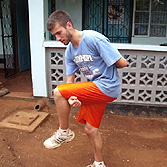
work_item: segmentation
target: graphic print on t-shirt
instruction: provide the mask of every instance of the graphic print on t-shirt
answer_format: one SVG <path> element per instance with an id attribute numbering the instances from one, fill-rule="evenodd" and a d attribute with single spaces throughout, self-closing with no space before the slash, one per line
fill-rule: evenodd
<path id="1" fill-rule="evenodd" d="M 94 68 L 93 61 L 94 61 L 91 55 L 78 55 L 80 56 L 75 56 L 74 60 L 72 60 L 76 63 L 80 70 L 83 74 L 84 76 L 90 80 L 94 80 L 92 79 L 95 78 L 100 75 L 101 75 L 101 74 L 98 68 L 94 69 L 93 66 Z M 92 63 L 90 63 L 91 61 Z M 91 66 L 89 65 L 91 64 Z"/>

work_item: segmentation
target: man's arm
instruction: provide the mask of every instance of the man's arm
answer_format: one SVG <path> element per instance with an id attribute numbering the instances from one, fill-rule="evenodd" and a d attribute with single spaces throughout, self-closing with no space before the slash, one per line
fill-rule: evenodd
<path id="1" fill-rule="evenodd" d="M 122 57 L 117 61 L 116 60 L 115 64 L 117 68 L 122 68 L 127 66 L 128 64 L 125 58 L 123 57 Z"/>
<path id="2" fill-rule="evenodd" d="M 81 106 L 81 102 L 78 100 L 76 96 L 71 96 L 68 100 L 68 102 L 72 107 L 77 108 Z M 67 76 L 67 82 L 65 83 L 74 83 L 75 75 L 76 74 L 69 76 Z"/>
<path id="3" fill-rule="evenodd" d="M 68 76 L 67 77 L 67 82 L 65 83 L 74 83 L 75 74 Z"/>

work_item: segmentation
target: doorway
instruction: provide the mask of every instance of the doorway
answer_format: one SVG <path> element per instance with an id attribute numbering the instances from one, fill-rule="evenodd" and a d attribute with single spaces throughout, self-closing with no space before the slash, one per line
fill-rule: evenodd
<path id="1" fill-rule="evenodd" d="M 28 69 L 30 69 L 30 50 L 29 33 L 29 21 L 28 4 L 28 0 L 15 0 L 16 4 L 16 12 L 17 36 L 17 42 L 18 56 L 19 68 L 19 72 L 24 71 Z"/>
<path id="2" fill-rule="evenodd" d="M 25 70 L 30 69 L 30 54 L 29 33 L 29 25 L 28 4 L 28 0 L 0 0 L 0 14 L 1 26 L 0 28 L 2 45 L 0 43 L 2 50 L 0 54 L 4 56 L 1 57 L 1 64 L 3 64 L 5 76 L 6 78 L 17 73 Z"/>

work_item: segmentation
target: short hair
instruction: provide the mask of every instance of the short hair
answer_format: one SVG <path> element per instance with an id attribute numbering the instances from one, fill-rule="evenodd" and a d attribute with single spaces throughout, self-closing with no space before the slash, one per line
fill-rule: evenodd
<path id="1" fill-rule="evenodd" d="M 61 10 L 56 10 L 58 11 L 54 11 L 50 16 L 47 21 L 47 30 L 50 31 L 55 27 L 56 23 L 58 23 L 65 28 L 66 28 L 66 23 L 70 21 L 72 24 L 73 25 L 70 15 L 66 12 Z"/>

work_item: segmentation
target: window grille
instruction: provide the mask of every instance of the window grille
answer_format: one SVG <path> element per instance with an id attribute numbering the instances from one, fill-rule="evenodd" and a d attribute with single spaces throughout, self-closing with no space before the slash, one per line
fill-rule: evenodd
<path id="1" fill-rule="evenodd" d="M 135 9 L 134 28 L 134 35 L 136 36 L 140 35 L 140 36 L 159 37 L 167 37 L 167 0 L 136 0 L 135 3 Z"/>

